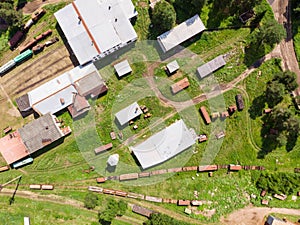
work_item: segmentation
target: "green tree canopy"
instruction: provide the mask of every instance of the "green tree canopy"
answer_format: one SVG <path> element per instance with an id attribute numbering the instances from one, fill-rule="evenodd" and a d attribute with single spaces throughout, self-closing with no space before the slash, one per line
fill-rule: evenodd
<path id="1" fill-rule="evenodd" d="M 113 199 L 109 199 L 107 204 L 106 209 L 98 213 L 99 222 L 102 224 L 111 224 L 112 220 L 118 215 L 121 216 L 126 212 L 127 208 L 127 203 L 121 200 L 119 201 L 117 201 Z"/>
<path id="2" fill-rule="evenodd" d="M 14 2 L 9 0 L 5 0 L 7 1 L 0 1 L 0 18 L 2 18 L 9 26 L 13 27 L 17 27 L 21 26 L 22 22 L 22 14 L 20 11 L 16 11 L 14 7 Z"/>
<path id="3" fill-rule="evenodd" d="M 97 206 L 98 200 L 98 199 L 97 195 L 91 192 L 90 192 L 85 196 L 84 203 L 84 207 L 88 209 L 93 209 Z"/>
<path id="4" fill-rule="evenodd" d="M 256 34 L 256 38 L 260 44 L 264 43 L 268 45 L 273 46 L 276 44 L 277 44 L 285 37 L 286 33 L 282 25 L 278 23 L 274 20 L 270 20 L 266 23 L 259 27 L 259 32 Z"/>
<path id="5" fill-rule="evenodd" d="M 284 84 L 287 91 L 291 91 L 295 90 L 298 86 L 297 81 L 297 77 L 295 73 L 290 71 L 286 71 L 284 72 L 280 72 L 276 74 L 275 73 L 274 80 L 278 80 L 280 83 Z"/>
<path id="6" fill-rule="evenodd" d="M 270 107 L 273 107 L 283 100 L 283 98 L 285 94 L 285 88 L 284 84 L 280 83 L 279 81 L 275 80 L 276 81 L 269 82 L 267 86 L 266 93 L 266 95 L 267 101 Z"/>
<path id="7" fill-rule="evenodd" d="M 174 8 L 171 4 L 164 0 L 162 0 L 155 4 L 152 15 L 152 22 L 155 28 L 161 32 L 164 32 L 169 30 L 175 25 L 176 17 L 176 13 Z"/>

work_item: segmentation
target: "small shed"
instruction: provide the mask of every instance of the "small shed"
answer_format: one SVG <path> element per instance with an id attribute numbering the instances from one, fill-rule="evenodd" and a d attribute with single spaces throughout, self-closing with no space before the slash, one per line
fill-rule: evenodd
<path id="1" fill-rule="evenodd" d="M 231 105 L 233 106 L 229 106 L 228 109 L 229 114 L 233 114 L 237 109 L 236 105 Z"/>
<path id="2" fill-rule="evenodd" d="M 150 218 L 150 217 L 153 212 L 152 210 L 136 205 L 133 205 L 132 210 L 132 211 L 136 213 L 144 216 Z"/>
<path id="3" fill-rule="evenodd" d="M 211 122 L 211 120 L 205 106 L 201 106 L 203 107 L 200 107 L 200 111 L 202 115 L 203 119 L 204 119 L 206 124 L 210 124 Z"/>
<path id="4" fill-rule="evenodd" d="M 110 156 L 109 157 L 107 161 L 107 164 L 110 166 L 116 166 L 118 164 L 119 160 L 119 155 L 118 154 L 114 154 Z"/>
<path id="5" fill-rule="evenodd" d="M 212 120 L 217 120 L 215 119 L 219 118 L 220 114 L 219 112 L 214 112 L 214 114 L 213 112 L 211 116 Z"/>
<path id="6" fill-rule="evenodd" d="M 106 179 L 105 177 L 98 177 L 97 179 L 96 177 L 96 182 L 99 183 L 103 183 L 107 180 Z"/>
<path id="7" fill-rule="evenodd" d="M 244 102 L 241 94 L 239 94 L 235 96 L 235 98 L 238 110 L 240 111 L 244 109 Z"/>
<path id="8" fill-rule="evenodd" d="M 219 139 L 223 138 L 224 136 L 225 138 L 225 133 L 226 132 L 223 131 L 219 132 L 217 135 L 216 133 L 216 138 Z"/>
<path id="9" fill-rule="evenodd" d="M 268 203 L 269 203 L 267 199 L 262 199 L 261 202 L 262 205 L 268 205 Z"/>
<path id="10" fill-rule="evenodd" d="M 188 78 L 185 77 L 185 78 L 172 85 L 171 88 L 173 94 L 176 94 L 186 88 L 189 87 L 190 84 Z"/>
<path id="11" fill-rule="evenodd" d="M 116 113 L 115 116 L 121 126 L 123 126 L 130 121 L 134 119 L 142 114 L 142 109 L 141 111 L 140 107 L 137 102 L 135 102 L 130 105 Z"/>
<path id="12" fill-rule="evenodd" d="M 177 61 L 175 60 L 171 62 L 166 65 L 166 69 L 168 74 L 171 75 L 174 73 L 180 68 Z"/>
<path id="13" fill-rule="evenodd" d="M 208 140 L 207 135 L 203 134 L 201 134 L 200 136 L 199 134 L 198 141 L 200 143 Z"/>
<path id="14" fill-rule="evenodd" d="M 189 215 L 192 213 L 192 210 L 188 208 L 185 208 L 185 213 Z"/>
<path id="15" fill-rule="evenodd" d="M 123 60 L 125 61 L 121 61 L 121 62 L 114 65 L 114 67 L 119 78 L 120 78 L 132 72 L 132 70 L 129 64 L 128 60 Z"/>
<path id="16" fill-rule="evenodd" d="M 110 136 L 112 140 L 115 140 L 116 139 L 116 135 L 114 131 L 112 131 L 111 133 L 110 131 Z"/>
<path id="17" fill-rule="evenodd" d="M 220 116 L 223 120 L 224 119 L 228 117 L 229 117 L 229 113 L 226 111 L 225 111 L 221 113 Z"/>

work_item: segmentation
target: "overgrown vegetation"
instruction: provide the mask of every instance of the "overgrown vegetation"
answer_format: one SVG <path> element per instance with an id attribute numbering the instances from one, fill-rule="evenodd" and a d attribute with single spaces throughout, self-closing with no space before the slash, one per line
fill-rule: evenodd
<path id="1" fill-rule="evenodd" d="M 21 11 L 17 11 L 14 6 L 14 0 L 2 0 L 0 3 L 0 18 L 4 20 L 4 21 L 10 28 L 11 29 L 18 27 L 20 27 L 22 24 L 22 18 L 23 16 Z"/>
<path id="2" fill-rule="evenodd" d="M 107 224 L 111 224 L 112 220 L 118 215 L 119 216 L 121 216 L 126 212 L 127 208 L 127 203 L 122 200 L 118 201 L 117 201 L 113 199 L 109 199 L 105 210 L 99 212 L 98 216 L 99 220 L 100 223 L 104 225 Z"/>
<path id="3" fill-rule="evenodd" d="M 88 209 L 93 209 L 97 206 L 98 202 L 97 203 L 98 199 L 97 195 L 91 192 L 88 192 L 84 199 L 84 207 Z"/>
<path id="4" fill-rule="evenodd" d="M 182 221 L 179 221 L 167 215 L 159 213 L 153 213 L 148 221 L 145 222 L 144 225 L 188 225 L 190 224 Z"/>
<path id="5" fill-rule="evenodd" d="M 155 4 L 152 15 L 152 22 L 155 28 L 161 32 L 164 32 L 169 30 L 175 25 L 176 17 L 176 13 L 174 8 L 171 4 L 164 0 L 161 0 Z"/>
<path id="6" fill-rule="evenodd" d="M 254 180 L 255 185 L 256 184 L 257 188 L 261 190 L 265 190 L 270 193 L 275 194 L 282 194 L 280 193 L 287 194 L 295 194 L 298 190 L 300 186 L 300 176 L 299 174 L 289 173 L 278 172 L 274 173 L 266 172 L 262 172 L 258 178 Z"/>

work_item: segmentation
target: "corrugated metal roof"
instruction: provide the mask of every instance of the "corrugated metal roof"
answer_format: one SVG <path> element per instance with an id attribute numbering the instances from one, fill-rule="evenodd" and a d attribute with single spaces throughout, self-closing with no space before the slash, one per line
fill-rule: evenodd
<path id="1" fill-rule="evenodd" d="M 59 139 L 64 136 L 58 126 L 59 124 L 56 123 L 53 116 L 51 114 L 47 114 L 25 125 L 21 128 L 18 129 L 19 132 L 22 140 L 24 144 L 27 148 L 28 150 L 31 154 L 41 149 L 47 145 Z"/>
<path id="2" fill-rule="evenodd" d="M 132 72 L 132 70 L 128 62 L 128 60 L 125 60 L 121 62 L 116 64 L 115 66 L 114 64 L 114 67 L 117 73 L 118 77 L 121 77 L 131 72 Z"/>
<path id="3" fill-rule="evenodd" d="M 170 50 L 185 41 L 206 29 L 204 25 L 199 16 L 200 15 L 196 15 L 183 22 L 172 29 L 164 33 L 157 37 L 157 39 L 164 53 Z"/>
<path id="4" fill-rule="evenodd" d="M 140 107 L 137 102 L 135 102 L 133 103 L 115 114 L 115 116 L 120 124 L 122 126 L 129 122 L 131 120 L 142 114 L 142 109 L 141 111 Z"/>
<path id="5" fill-rule="evenodd" d="M 195 143 L 195 139 L 192 134 L 187 127 L 183 120 L 179 120 L 163 130 L 155 134 L 142 143 L 130 148 L 137 158 L 141 165 L 143 169 L 149 168 L 165 161 L 175 156 L 191 146 Z"/>
<path id="6" fill-rule="evenodd" d="M 221 55 L 217 57 L 203 65 L 197 68 L 197 71 L 200 77 L 203 78 L 209 75 L 218 69 L 226 64 L 225 59 L 224 61 L 223 55 Z"/>
<path id="7" fill-rule="evenodd" d="M 104 1 L 92 0 L 87 1 L 85 0 L 76 0 L 76 1 L 55 13 L 55 16 L 80 64 L 83 64 L 98 56 L 99 54 L 126 44 L 129 41 L 133 41 L 137 39 L 137 35 L 129 20 L 133 17 L 137 15 L 137 13 L 131 1 L 129 0 L 108 0 Z M 98 50 L 99 47 L 100 53 Z"/>

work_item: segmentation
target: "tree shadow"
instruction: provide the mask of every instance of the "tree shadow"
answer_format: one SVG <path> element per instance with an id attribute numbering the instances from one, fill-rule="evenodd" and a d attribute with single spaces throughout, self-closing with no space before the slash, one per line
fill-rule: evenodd
<path id="1" fill-rule="evenodd" d="M 266 115 L 262 117 L 263 125 L 262 130 L 261 128 L 262 147 L 260 151 L 258 152 L 257 157 L 258 159 L 262 159 L 265 158 L 266 155 L 276 149 L 278 145 L 277 137 L 279 136 L 279 131 L 276 135 L 276 132 L 271 132 L 273 128 L 273 124 L 270 120 L 270 115 Z"/>
<path id="2" fill-rule="evenodd" d="M 260 60 L 264 55 L 265 57 L 266 50 L 264 45 L 256 42 L 252 42 L 247 46 L 245 46 L 244 53 L 245 51 L 244 62 L 244 63 L 248 68 L 252 66 L 256 68 L 260 66 L 262 62 L 262 60 Z"/>
<path id="3" fill-rule="evenodd" d="M 262 116 L 262 112 L 265 107 L 266 99 L 266 98 L 265 94 L 261 94 L 263 95 L 258 96 L 253 100 L 251 105 L 248 111 L 249 115 L 250 113 L 250 118 L 254 120 L 255 119 L 258 117 Z"/>

